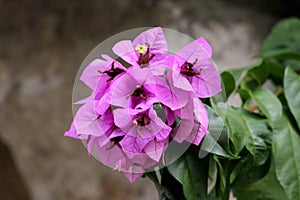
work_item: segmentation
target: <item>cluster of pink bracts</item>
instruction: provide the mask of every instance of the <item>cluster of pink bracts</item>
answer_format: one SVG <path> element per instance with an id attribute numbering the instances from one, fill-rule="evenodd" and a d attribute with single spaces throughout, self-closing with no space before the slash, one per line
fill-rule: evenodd
<path id="1" fill-rule="evenodd" d="M 127 40 L 120 41 L 114 45 L 112 51 L 123 60 L 119 62 L 106 55 L 102 55 L 102 59 L 97 59 L 93 61 L 85 68 L 80 79 L 92 90 L 91 96 L 77 103 L 83 104 L 77 112 L 69 131 L 64 135 L 77 139 L 86 140 L 89 154 L 94 147 L 103 165 L 113 166 L 115 170 L 122 171 L 132 183 L 143 174 L 145 170 L 164 162 L 164 153 L 170 141 L 175 141 L 179 143 L 186 141 L 198 145 L 208 130 L 208 115 L 204 106 L 199 98 L 207 98 L 213 96 L 221 91 L 221 82 L 219 74 L 210 59 L 212 52 L 211 46 L 202 37 L 188 44 L 175 54 L 169 54 L 166 40 L 163 30 L 158 27 L 146 31 L 137 36 L 133 41 Z M 164 113 L 164 117 L 158 115 L 157 109 Z M 131 66 L 127 68 L 122 65 L 123 61 Z"/>

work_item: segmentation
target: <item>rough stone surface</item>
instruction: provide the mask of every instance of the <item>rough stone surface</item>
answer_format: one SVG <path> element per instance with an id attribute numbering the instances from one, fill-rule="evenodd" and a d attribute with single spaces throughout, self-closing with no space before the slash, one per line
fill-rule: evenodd
<path id="1" fill-rule="evenodd" d="M 76 73 L 81 63 L 90 50 L 103 40 L 113 34 L 132 28 L 144 26 L 161 26 L 171 28 L 196 37 L 203 35 L 211 42 L 214 50 L 214 59 L 220 69 L 224 69 L 251 64 L 253 55 L 257 53 L 263 39 L 274 21 L 272 17 L 254 10 L 248 10 L 246 6 L 237 6 L 221 0 L 203 1 L 192 0 L 178 1 L 169 0 L 161 1 L 116 0 L 108 1 L 73 1 L 69 0 L 57 1 L 22 0 L 16 1 L 0 0 L 0 137 L 8 144 L 12 151 L 17 165 L 28 186 L 33 200 L 89 200 L 110 199 L 114 200 L 157 199 L 154 186 L 148 180 L 140 180 L 133 184 L 129 184 L 125 177 L 103 166 L 96 160 L 87 156 L 86 150 L 80 142 L 62 136 L 67 129 L 72 119 L 71 101 L 72 97 L 72 88 Z"/>
<path id="2" fill-rule="evenodd" d="M 30 195 L 27 187 L 15 164 L 10 151 L 8 147 L 0 140 L 0 175 L 1 179 L 0 184 L 0 195 L 1 199 L 9 200 L 12 199 L 19 199 L 28 200 L 30 199 Z"/>

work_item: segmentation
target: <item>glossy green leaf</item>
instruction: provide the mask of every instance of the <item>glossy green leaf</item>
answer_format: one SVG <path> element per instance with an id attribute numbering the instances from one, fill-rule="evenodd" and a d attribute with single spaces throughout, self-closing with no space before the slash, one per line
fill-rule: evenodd
<path id="1" fill-rule="evenodd" d="M 164 109 L 161 103 L 155 103 L 154 105 L 153 103 L 153 108 L 157 115 L 161 120 L 165 122 L 166 120 L 166 114 Z"/>
<path id="2" fill-rule="evenodd" d="M 287 60 L 283 60 L 283 63 L 284 67 L 290 66 L 293 70 L 297 71 L 298 74 L 300 71 L 300 61 L 296 60 L 286 59 Z"/>
<path id="3" fill-rule="evenodd" d="M 280 183 L 284 189 L 287 195 L 290 200 L 300 199 L 300 139 L 299 135 L 292 126 L 292 125 L 286 115 L 283 115 L 281 119 L 277 124 L 274 130 L 273 147 L 273 152 L 275 167 L 275 171 L 278 179 Z"/>
<path id="4" fill-rule="evenodd" d="M 238 88 L 238 92 L 240 96 L 244 103 L 249 99 L 251 98 L 250 92 L 258 87 L 262 86 L 269 76 L 270 68 L 270 63 L 264 60 L 259 63 L 255 65 L 247 71 L 247 73 L 243 78 L 240 83 Z"/>
<path id="5" fill-rule="evenodd" d="M 230 95 L 235 89 L 235 79 L 231 73 L 226 71 L 225 71 L 221 73 L 221 77 L 223 82 L 224 87 L 223 90 L 225 90 L 226 97 L 227 99 Z"/>
<path id="6" fill-rule="evenodd" d="M 229 149 L 229 142 L 227 128 L 225 124 L 225 122 L 213 109 L 207 106 L 206 105 L 207 112 L 208 110 L 209 120 L 209 127 L 208 127 L 210 134 L 205 136 L 201 143 L 200 147 L 199 156 L 201 158 L 205 157 L 209 152 L 215 154 L 226 157 L 233 158 L 234 158 L 230 152 Z"/>
<path id="7" fill-rule="evenodd" d="M 240 115 L 239 111 L 238 111 L 232 107 L 227 105 L 223 103 L 219 103 L 216 107 L 216 110 L 219 115 L 224 119 L 228 128 L 228 131 L 229 137 L 233 144 L 233 153 L 236 155 L 240 154 L 239 153 L 250 140 L 251 142 L 251 134 L 249 131 L 245 131 L 245 125 L 246 127 L 244 120 L 238 115 Z"/>
<path id="8" fill-rule="evenodd" d="M 250 92 L 251 97 L 254 99 L 262 113 L 264 113 L 269 120 L 272 126 L 281 118 L 282 112 L 282 106 L 278 98 L 269 90 L 262 87 L 258 87 L 260 88 L 256 88 L 253 92 Z"/>
<path id="9" fill-rule="evenodd" d="M 233 190 L 234 194 L 237 198 L 239 200 L 286 200 L 288 199 L 282 187 L 278 181 L 275 174 L 274 165 L 272 164 L 269 171 L 265 177 L 254 183 L 246 186 L 241 186 L 237 185 Z"/>
<path id="10" fill-rule="evenodd" d="M 225 71 L 228 72 L 234 77 L 236 83 L 237 82 L 238 82 L 245 72 L 246 72 L 250 69 L 258 65 L 257 64 L 249 66 L 240 68 L 229 69 Z"/>
<path id="11" fill-rule="evenodd" d="M 208 158 L 200 159 L 196 156 L 198 155 L 188 151 L 177 160 L 173 163 L 167 167 L 169 172 L 181 183 L 182 183 L 184 194 L 187 200 L 203 199 L 207 199 L 207 192 L 208 170 Z"/>
<path id="12" fill-rule="evenodd" d="M 183 187 L 181 183 L 170 174 L 167 168 L 162 168 L 161 170 L 160 168 L 161 182 L 160 180 L 161 185 L 165 187 L 171 193 L 174 198 L 174 199 L 179 200 L 186 200 L 183 193 Z M 168 198 L 165 194 L 163 197 L 164 198 L 167 200 L 169 197 Z"/>
<path id="13" fill-rule="evenodd" d="M 234 155 L 230 152 L 228 152 L 222 148 L 215 138 L 214 138 L 209 134 L 207 135 L 206 135 L 200 147 L 201 149 L 199 152 L 199 158 L 203 158 L 204 157 L 209 153 L 211 153 L 219 156 L 226 157 L 232 159 L 234 159 L 238 157 Z"/>
<path id="14" fill-rule="evenodd" d="M 222 92 L 221 92 L 210 98 L 210 101 L 215 102 L 226 102 L 231 93 L 235 90 L 236 85 L 234 76 L 230 72 L 226 71 L 225 71 L 221 73 L 222 83 Z"/>
<path id="15" fill-rule="evenodd" d="M 270 70 L 270 77 L 275 84 L 280 85 L 281 85 L 283 81 L 283 78 L 285 67 L 286 66 L 281 63 L 273 59 L 267 59 L 267 61 L 271 67 L 272 70 Z"/>
<path id="16" fill-rule="evenodd" d="M 250 97 L 251 99 L 250 92 L 248 89 L 240 89 L 242 88 L 238 89 L 238 92 L 240 96 L 243 101 L 243 108 L 247 109 L 247 106 L 244 105 L 248 103 L 246 102 L 249 101 Z"/>
<path id="17" fill-rule="evenodd" d="M 276 49 L 274 50 L 270 50 L 265 53 L 264 52 L 261 56 L 264 58 L 268 58 L 283 59 L 293 60 L 300 61 L 300 52 L 296 52 L 288 49 Z"/>
<path id="18" fill-rule="evenodd" d="M 269 156 L 270 152 L 271 145 L 272 139 L 271 131 L 268 128 L 267 122 L 265 120 L 254 114 L 241 110 L 239 113 L 238 117 L 239 117 L 244 121 L 243 126 L 244 127 L 243 131 L 248 132 L 249 132 L 250 136 L 250 138 L 246 145 L 247 150 L 252 154 L 254 158 L 257 165 L 261 165 L 265 163 Z"/>
<path id="19" fill-rule="evenodd" d="M 271 51 L 278 50 L 288 50 L 300 53 L 300 20 L 297 18 L 288 18 L 290 19 L 285 19 L 279 22 L 272 30 L 272 31 L 267 38 L 263 44 L 262 53 L 267 53 Z"/>
<path id="20" fill-rule="evenodd" d="M 218 170 L 216 161 L 214 159 L 214 155 L 210 155 L 209 158 L 209 169 L 208 174 L 210 182 L 210 184 L 208 186 L 208 194 L 210 197 L 214 197 L 215 199 L 216 195 L 216 189 L 215 189 L 218 177 Z"/>
<path id="21" fill-rule="evenodd" d="M 288 18 L 290 19 L 285 19 L 279 22 L 273 29 L 265 41 L 262 50 L 262 56 L 265 58 L 270 58 L 281 64 L 284 69 L 287 66 L 291 66 L 295 70 L 300 70 L 300 33 L 299 35 L 300 29 L 300 22 L 299 18 Z M 272 67 L 272 71 L 275 71 L 276 69 Z"/>
<path id="22" fill-rule="evenodd" d="M 214 155 L 213 158 L 216 162 L 218 167 L 219 179 L 220 179 L 219 184 L 219 189 L 221 194 L 224 194 L 226 189 L 227 182 L 226 181 L 226 175 L 224 171 L 224 169 L 220 161 L 217 156 Z"/>
<path id="23" fill-rule="evenodd" d="M 289 66 L 288 68 L 286 68 L 284 75 L 284 92 L 289 108 L 291 111 L 297 123 L 300 130 L 300 76 L 295 73 Z"/>
<path id="24" fill-rule="evenodd" d="M 234 154 L 237 155 L 243 148 L 245 145 L 248 150 L 254 157 L 258 165 L 262 164 L 267 160 L 269 153 L 271 141 L 271 133 L 268 127 L 267 121 L 256 114 L 250 113 L 244 110 L 240 109 L 235 109 L 222 103 L 220 103 L 215 106 L 216 111 L 225 121 L 228 128 L 228 135 L 234 146 Z"/>
<path id="25" fill-rule="evenodd" d="M 248 70 L 246 75 L 243 79 L 240 84 L 241 89 L 248 89 L 250 90 L 262 85 L 265 82 L 269 75 L 270 67 L 268 62 L 263 60 L 259 63 L 255 65 L 250 69 Z"/>
<path id="26" fill-rule="evenodd" d="M 225 72 L 229 72 L 234 78 L 236 83 L 237 82 L 238 82 L 240 78 L 241 78 L 243 74 L 249 67 L 248 68 L 246 67 L 242 68 L 239 68 L 226 70 L 228 71 Z"/>
<path id="27" fill-rule="evenodd" d="M 233 169 L 230 175 L 230 183 L 234 185 L 235 186 L 241 187 L 242 186 L 246 186 L 259 180 L 260 179 L 265 176 L 268 171 L 270 164 L 270 159 L 267 160 L 264 164 L 260 165 L 257 164 L 254 158 L 251 154 L 246 154 L 244 153 L 240 160 L 238 162 Z"/>

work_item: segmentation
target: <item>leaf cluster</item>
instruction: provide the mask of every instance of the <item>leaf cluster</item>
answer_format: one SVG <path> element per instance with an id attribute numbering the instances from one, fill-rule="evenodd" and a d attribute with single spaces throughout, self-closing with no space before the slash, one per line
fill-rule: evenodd
<path id="1" fill-rule="evenodd" d="M 192 145 L 181 157 L 170 165 L 157 172 L 151 172 L 144 174 L 154 182 L 159 194 L 159 199 L 182 199 L 193 200 L 228 199 L 231 191 L 237 199 L 245 200 L 249 199 L 254 200 L 300 200 L 300 74 L 300 20 L 296 18 L 290 18 L 279 22 L 273 29 L 265 41 L 260 54 L 256 56 L 260 60 L 257 64 L 237 69 L 228 70 L 221 73 L 224 92 L 204 101 L 207 106 L 210 122 L 209 128 L 210 134 L 206 135 L 199 146 Z M 228 99 L 233 96 L 240 99 L 242 104 L 238 107 L 229 106 Z"/>

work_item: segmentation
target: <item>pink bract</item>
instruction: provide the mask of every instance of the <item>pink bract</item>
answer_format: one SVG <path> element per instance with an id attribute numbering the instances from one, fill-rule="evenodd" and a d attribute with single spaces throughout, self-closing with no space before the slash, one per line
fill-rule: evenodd
<path id="1" fill-rule="evenodd" d="M 204 136 L 209 133 L 208 128 L 209 121 L 207 112 L 200 98 L 212 97 L 221 91 L 221 79 L 211 59 L 212 49 L 208 42 L 202 37 L 186 45 L 174 55 L 168 54 L 167 42 L 162 28 L 156 27 L 143 32 L 132 41 L 128 40 L 118 41 L 111 50 L 119 57 L 118 61 L 107 55 L 102 55 L 102 58 L 93 60 L 84 70 L 80 78 L 92 91 L 90 96 L 75 103 L 83 105 L 78 109 L 70 128 L 64 136 L 86 141 L 89 154 L 96 152 L 98 158 L 105 165 L 124 173 L 131 183 L 138 179 L 148 169 L 156 166 L 165 164 L 164 156 L 170 142 L 181 143 L 185 141 L 195 145 L 199 145 Z"/>

